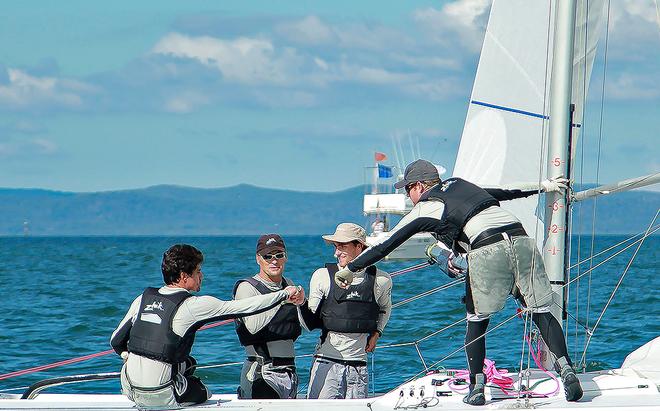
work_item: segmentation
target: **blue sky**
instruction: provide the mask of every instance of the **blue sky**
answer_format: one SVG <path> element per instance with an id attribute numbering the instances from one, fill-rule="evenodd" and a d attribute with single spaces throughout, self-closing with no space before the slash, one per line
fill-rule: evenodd
<path id="1" fill-rule="evenodd" d="M 488 0 L 429 1 L 235 2 L 226 1 L 50 2 L 24 0 L 4 3 L 0 24 L 0 187 L 33 187 L 69 191 L 98 191 L 136 188 L 159 184 L 175 184 L 200 187 L 221 187 L 244 183 L 297 190 L 334 191 L 364 183 L 364 166 L 372 164 L 374 151 L 382 151 L 393 159 L 392 138 L 398 138 L 410 160 L 409 135 L 423 156 L 452 170 L 490 4 Z M 658 135 L 660 128 L 660 31 L 655 3 L 651 0 L 623 0 L 612 2 L 605 94 L 600 180 L 604 183 L 660 170 Z M 595 125 L 584 129 L 593 142 L 597 139 L 600 99 L 592 94 L 587 112 Z M 594 69 L 592 88 L 599 91 L 603 86 L 602 53 Z M 586 170 L 585 181 L 594 181 L 595 171 Z M 587 157 L 595 155 L 596 145 L 586 148 Z"/>

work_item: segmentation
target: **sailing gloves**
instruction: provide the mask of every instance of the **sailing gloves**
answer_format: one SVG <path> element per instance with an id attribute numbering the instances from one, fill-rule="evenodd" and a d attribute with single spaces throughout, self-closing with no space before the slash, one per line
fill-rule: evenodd
<path id="1" fill-rule="evenodd" d="M 559 177 L 548 180 L 545 180 L 541 182 L 542 191 L 547 193 L 550 192 L 559 192 L 568 188 L 568 179 L 562 177 Z"/>
<path id="2" fill-rule="evenodd" d="M 354 276 L 353 272 L 347 268 L 342 268 L 336 272 L 334 278 L 337 285 L 341 288 L 347 289 L 352 283 Z"/>

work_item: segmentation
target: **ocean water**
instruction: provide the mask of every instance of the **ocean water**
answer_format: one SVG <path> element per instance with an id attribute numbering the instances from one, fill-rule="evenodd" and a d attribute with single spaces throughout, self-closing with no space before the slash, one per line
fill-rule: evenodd
<path id="1" fill-rule="evenodd" d="M 125 313 L 131 301 L 147 286 L 161 286 L 160 261 L 162 254 L 170 245 L 183 242 L 193 244 L 205 253 L 204 280 L 201 293 L 228 300 L 235 280 L 257 273 L 254 252 L 256 237 L 49 237 L 45 238 L 0 238 L 0 275 L 6 291 L 0 335 L 0 374 L 6 373 L 108 350 L 110 335 Z M 627 354 L 660 334 L 658 255 L 660 236 L 645 240 L 595 333 L 587 352 L 587 368 L 594 369 L 619 367 Z M 381 346 L 415 341 L 464 317 L 463 285 L 396 307 L 380 342 Z M 593 326 L 629 262 L 636 247 L 632 247 L 571 286 L 569 313 L 581 322 Z M 369 358 L 374 391 L 383 392 L 423 370 L 423 364 L 413 345 L 391 348 L 380 348 Z M 317 267 L 332 260 L 332 249 L 317 236 L 286 237 L 289 254 L 285 275 L 308 289 L 310 275 Z M 192 352 L 201 365 L 215 365 L 242 361 L 244 355 L 231 324 L 199 332 Z M 516 318 L 489 334 L 487 357 L 496 361 L 498 367 L 513 369 L 528 364 L 522 341 L 523 321 Z M 0 391 L 26 386 L 42 379 L 76 374 L 119 371 L 122 362 L 117 355 L 111 354 L 83 362 L 12 378 L 0 380 Z M 398 276 L 394 279 L 393 302 L 397 302 L 450 281 L 434 266 Z M 464 335 L 464 323 L 419 343 L 425 363 L 430 364 L 462 347 Z M 216 392 L 235 392 L 239 379 L 240 366 L 232 365 L 198 370 L 198 375 Z M 53 388 L 48 392 L 120 392 L 118 379 Z M 581 356 L 585 339 L 581 326 L 570 318 L 566 326 L 570 353 L 575 358 Z M 312 353 L 318 336 L 317 331 L 303 334 L 295 346 L 299 355 Z M 625 239 L 617 236 L 600 236 L 594 240 L 594 253 L 606 249 Z M 302 392 L 306 387 L 311 358 L 304 357 L 297 360 Z M 491 319 L 491 328 L 515 314 L 516 304 L 509 300 L 505 309 Z M 441 365 L 448 368 L 465 368 L 464 353 L 460 350 Z M 381 269 L 391 272 L 410 266 L 420 261 L 380 262 Z M 583 260 L 590 255 L 591 239 L 583 236 L 580 240 L 580 256 Z M 577 238 L 573 238 L 573 261 L 577 258 Z M 594 265 L 609 256 L 610 252 L 594 259 Z"/>

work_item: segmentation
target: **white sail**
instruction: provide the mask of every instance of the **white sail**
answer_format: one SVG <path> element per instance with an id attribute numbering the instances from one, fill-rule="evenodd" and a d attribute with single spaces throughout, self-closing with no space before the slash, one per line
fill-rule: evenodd
<path id="1" fill-rule="evenodd" d="M 453 175 L 483 186 L 499 186 L 520 182 L 538 181 L 545 178 L 550 77 L 555 2 L 508 0 L 493 2 Z M 584 84 L 588 84 L 598 38 L 603 20 L 604 1 L 578 1 L 573 86 L 573 101 L 576 105 L 575 124 L 580 122 L 584 98 Z M 504 202 L 502 206 L 515 214 L 522 222 L 529 234 L 542 240 L 543 226 L 537 216 L 543 216 L 543 210 L 537 211 L 537 195 L 526 199 Z M 574 142 L 577 137 L 577 126 L 574 130 Z"/>

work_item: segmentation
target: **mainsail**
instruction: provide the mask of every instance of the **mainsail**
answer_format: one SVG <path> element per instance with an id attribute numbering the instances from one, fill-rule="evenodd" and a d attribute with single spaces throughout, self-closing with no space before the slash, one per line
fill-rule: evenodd
<path id="1" fill-rule="evenodd" d="M 555 11 L 556 2 L 513 0 L 493 1 L 464 128 L 453 174 L 482 186 L 504 186 L 522 182 L 535 182 L 546 178 L 547 140 Z M 574 147 L 577 136 L 587 87 L 604 16 L 604 0 L 578 1 L 574 59 L 572 101 L 575 106 L 573 136 Z M 538 196 L 501 204 L 520 219 L 529 235 L 538 238 L 540 246 L 543 240 L 543 209 L 538 207 Z"/>

